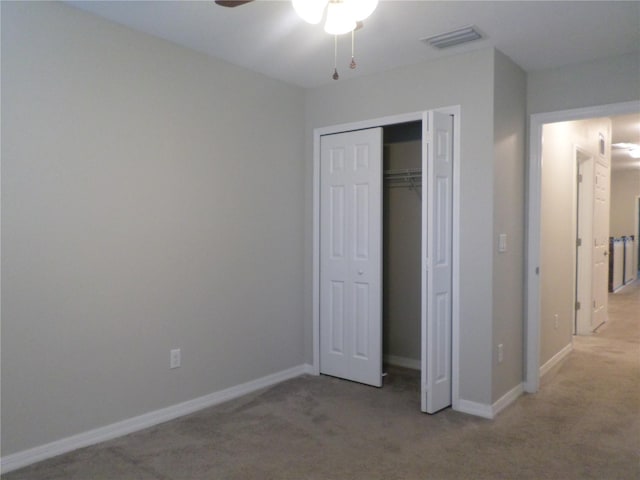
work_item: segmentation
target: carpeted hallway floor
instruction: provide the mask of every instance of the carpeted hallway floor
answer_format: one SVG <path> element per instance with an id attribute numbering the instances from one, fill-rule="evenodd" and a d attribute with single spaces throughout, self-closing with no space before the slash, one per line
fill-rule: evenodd
<path id="1" fill-rule="evenodd" d="M 640 280 L 609 299 L 610 321 L 593 336 L 576 338 L 574 352 L 557 370 L 546 377 L 539 394 L 523 396 L 491 422 L 449 410 L 430 416 L 419 413 L 418 372 L 401 369 L 390 370 L 384 389 L 376 389 L 328 377 L 300 377 L 265 390 L 144 431 L 58 457 L 2 476 L 6 480 L 71 480 L 308 479 L 636 479 L 640 476 Z"/>

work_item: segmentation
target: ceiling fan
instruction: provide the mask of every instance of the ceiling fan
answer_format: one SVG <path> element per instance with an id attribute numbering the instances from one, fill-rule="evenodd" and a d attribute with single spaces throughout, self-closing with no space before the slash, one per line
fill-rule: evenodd
<path id="1" fill-rule="evenodd" d="M 349 66 L 352 70 L 357 67 L 354 57 L 354 33 L 363 27 L 363 20 L 369 16 L 377 7 L 379 0 L 291 0 L 294 10 L 306 22 L 312 24 L 318 24 L 325 18 L 324 31 L 334 36 L 334 73 L 332 78 L 336 80 L 339 78 L 335 62 L 337 55 L 337 36 L 351 32 L 351 62 Z M 253 2 L 255 0 L 215 0 L 216 5 L 232 8 Z"/>
<path id="2" fill-rule="evenodd" d="M 215 0 L 215 3 L 221 6 L 226 7 L 235 7 L 248 3 L 252 2 L 254 0 Z"/>
<path id="3" fill-rule="evenodd" d="M 351 32 L 355 29 L 360 29 L 363 25 L 362 21 L 370 15 L 377 7 L 379 0 L 291 0 L 294 9 L 303 20 L 311 24 L 319 24 L 325 16 L 326 9 L 326 21 L 324 29 L 328 33 L 334 35 L 340 35 Z M 234 8 L 254 1 L 256 0 L 215 0 L 216 4 L 223 7 Z"/>

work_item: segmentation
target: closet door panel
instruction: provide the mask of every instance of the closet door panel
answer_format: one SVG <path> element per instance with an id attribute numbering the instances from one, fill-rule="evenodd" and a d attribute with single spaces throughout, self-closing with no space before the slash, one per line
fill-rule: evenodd
<path id="1" fill-rule="evenodd" d="M 382 143 L 382 128 L 364 130 L 323 136 L 321 140 L 320 199 L 320 372 L 331 375 L 375 386 L 382 386 L 382 327 L 381 308 L 382 298 L 381 233 Z"/>
<path id="2" fill-rule="evenodd" d="M 326 225 L 330 230 L 329 234 L 330 242 L 330 252 L 332 260 L 345 259 L 345 253 L 344 249 L 345 243 L 345 225 L 346 221 L 345 212 L 345 197 L 344 186 L 340 185 L 330 187 L 330 223 Z"/>
<path id="3" fill-rule="evenodd" d="M 453 120 L 450 115 L 431 111 L 426 120 L 426 131 L 424 136 L 427 140 L 425 164 L 423 168 L 427 171 L 428 186 L 423 206 L 423 281 L 423 308 L 422 395 L 421 408 L 428 413 L 434 413 L 451 405 L 451 367 L 452 303 L 452 274 L 453 148 Z"/>
<path id="4" fill-rule="evenodd" d="M 369 189 L 367 184 L 356 184 L 354 187 L 354 199 L 353 220 L 354 233 L 353 237 L 354 243 L 354 259 L 368 261 L 370 256 L 369 250 L 371 239 L 370 240 L 369 213 L 370 209 L 369 200 Z"/>
<path id="5" fill-rule="evenodd" d="M 344 311 L 344 282 L 332 281 L 330 288 L 330 300 L 329 337 L 330 341 L 329 348 L 331 354 L 343 355 L 344 351 L 344 320 L 345 316 Z"/>

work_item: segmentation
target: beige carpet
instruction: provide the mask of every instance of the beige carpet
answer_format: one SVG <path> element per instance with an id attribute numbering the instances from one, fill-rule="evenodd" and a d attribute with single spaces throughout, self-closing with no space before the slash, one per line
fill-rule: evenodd
<path id="1" fill-rule="evenodd" d="M 491 422 L 449 410 L 430 416 L 419 413 L 417 371 L 392 369 L 382 390 L 327 377 L 304 376 L 225 404 L 132 435 L 67 454 L 3 476 L 7 480 L 59 480 L 298 479 L 640 479 L 640 282 L 610 297 L 610 321 L 593 336 L 576 338 L 574 352 L 557 370 L 546 377 L 541 391 L 535 395 L 525 395 Z"/>

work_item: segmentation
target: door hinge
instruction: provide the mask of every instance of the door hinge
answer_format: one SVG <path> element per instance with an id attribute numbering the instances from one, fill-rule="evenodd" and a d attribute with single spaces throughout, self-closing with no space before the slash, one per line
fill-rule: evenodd
<path id="1" fill-rule="evenodd" d="M 576 241 L 576 246 L 580 247 L 581 245 L 582 247 L 582 239 L 580 238 L 579 237 Z"/>
<path id="2" fill-rule="evenodd" d="M 536 267 L 535 271 L 536 275 L 539 275 L 539 271 L 540 271 L 539 267 Z"/>
<path id="3" fill-rule="evenodd" d="M 593 300 L 593 308 L 596 309 L 596 302 L 597 301 Z"/>
<path id="4" fill-rule="evenodd" d="M 578 301 L 576 301 L 575 304 L 575 310 L 580 310 L 581 306 L 580 302 Z"/>
<path id="5" fill-rule="evenodd" d="M 583 178 L 582 174 L 578 174 L 577 179 L 578 183 L 582 183 L 583 179 Z"/>

